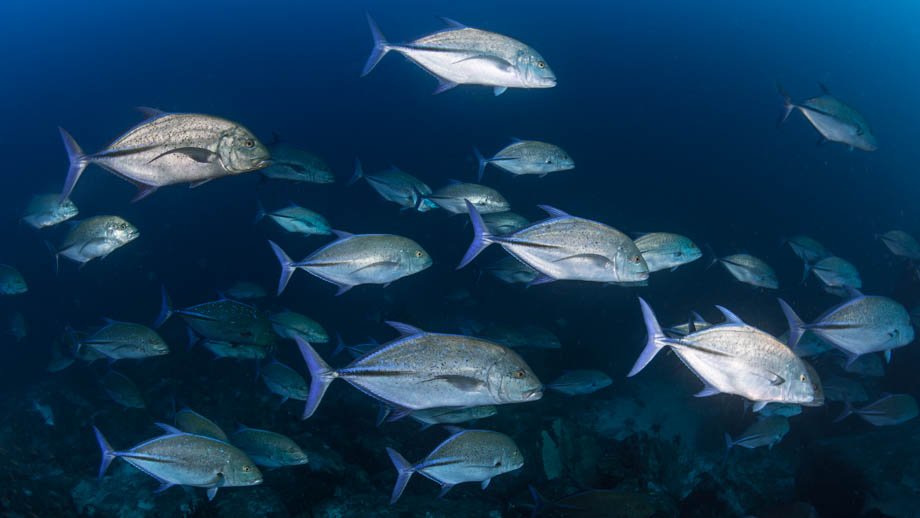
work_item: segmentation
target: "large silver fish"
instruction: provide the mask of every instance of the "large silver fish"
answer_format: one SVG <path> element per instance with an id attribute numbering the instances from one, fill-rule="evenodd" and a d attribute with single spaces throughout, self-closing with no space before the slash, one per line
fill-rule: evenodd
<path id="1" fill-rule="evenodd" d="M 250 131 L 237 123 L 210 115 L 169 113 L 145 108 L 146 120 L 129 130 L 101 151 L 86 155 L 70 134 L 60 127 L 60 132 L 71 163 L 60 200 L 68 199 L 86 167 L 92 162 L 139 187 L 135 201 L 146 197 L 162 186 L 187 183 L 194 187 L 220 177 L 254 171 L 269 166 L 271 159 L 269 151 Z"/>
<path id="2" fill-rule="evenodd" d="M 22 219 L 24 222 L 38 229 L 49 227 L 71 219 L 78 215 L 79 211 L 77 207 L 71 200 L 67 199 L 61 200 L 59 194 L 42 194 L 33 196 L 26 208 Z"/>
<path id="3" fill-rule="evenodd" d="M 389 503 L 394 504 L 400 497 L 413 474 L 418 473 L 441 485 L 442 496 L 455 485 L 466 482 L 480 482 L 483 489 L 487 488 L 493 477 L 519 469 L 525 464 L 523 455 L 513 440 L 506 435 L 494 431 L 478 430 L 459 430 L 439 445 L 427 456 L 416 464 L 410 463 L 392 448 L 385 448 L 397 471 L 398 477 Z"/>
<path id="4" fill-rule="evenodd" d="M 439 79 L 439 85 L 434 93 L 440 93 L 461 84 L 492 86 L 496 96 L 501 94 L 508 88 L 549 88 L 556 85 L 556 77 L 540 54 L 524 43 L 503 35 L 469 27 L 446 18 L 447 28 L 405 44 L 392 44 L 387 41 L 373 19 L 368 15 L 368 21 L 374 40 L 374 46 L 361 75 L 366 76 L 389 51 L 396 51 Z"/>
<path id="5" fill-rule="evenodd" d="M 550 173 L 574 169 L 575 165 L 574 160 L 560 147 L 556 145 L 538 141 L 513 139 L 512 143 L 499 151 L 492 158 L 486 158 L 474 147 L 474 153 L 478 163 L 477 177 L 480 182 L 487 164 L 492 164 L 514 175 L 537 175 L 542 177 Z"/>
<path id="6" fill-rule="evenodd" d="M 138 238 L 140 234 L 137 228 L 119 216 L 94 216 L 81 221 L 75 224 L 56 251 L 54 257 L 63 256 L 82 265 L 96 258 L 104 258 L 117 249 Z"/>
<path id="7" fill-rule="evenodd" d="M 830 256 L 822 259 L 811 265 L 810 270 L 823 284 L 826 290 L 833 294 L 845 295 L 847 288 L 862 289 L 862 281 L 858 270 L 852 263 L 836 256 Z"/>
<path id="8" fill-rule="evenodd" d="M 337 296 L 356 286 L 366 284 L 382 284 L 387 285 L 399 279 L 427 269 L 433 263 L 430 255 L 416 242 L 406 237 L 384 234 L 372 234 L 354 235 L 339 231 L 334 231 L 339 239 L 322 247 L 300 261 L 292 261 L 284 251 L 274 242 L 268 241 L 281 266 L 281 275 L 279 280 L 278 295 L 283 292 L 295 270 L 301 269 L 321 279 L 338 286 Z"/>
<path id="9" fill-rule="evenodd" d="M 290 181 L 323 184 L 333 183 L 335 179 L 330 166 L 321 158 L 311 153 L 283 142 L 278 135 L 274 135 L 274 139 L 269 148 L 271 159 L 271 164 L 260 171 L 265 178 Z"/>
<path id="10" fill-rule="evenodd" d="M 15 268 L 9 265 L 0 264 L 0 295 L 16 295 L 28 292 L 28 286 L 22 274 Z"/>
<path id="11" fill-rule="evenodd" d="M 297 342 L 311 373 L 310 395 L 303 418 L 308 418 L 314 413 L 330 383 L 340 377 L 370 396 L 374 397 L 395 408 L 411 410 L 439 407 L 462 407 L 516 403 L 539 400 L 542 396 L 542 384 L 523 359 L 510 348 L 484 340 L 460 335 L 429 333 L 405 324 L 387 322 L 404 335 L 359 358 L 347 366 L 339 369 L 331 369 L 308 343 L 298 338 Z"/>
<path id="12" fill-rule="evenodd" d="M 851 149 L 856 148 L 866 151 L 875 151 L 878 146 L 876 138 L 864 117 L 854 109 L 830 94 L 826 86 L 821 84 L 822 95 L 805 100 L 800 103 L 793 102 L 790 96 L 780 87 L 780 93 L 784 99 L 785 111 L 780 123 L 784 122 L 793 110 L 798 109 L 821 135 L 823 141 L 839 142 L 848 145 Z"/>
<path id="13" fill-rule="evenodd" d="M 510 210 L 510 204 L 503 195 L 493 188 L 478 184 L 454 182 L 439 189 L 425 198 L 445 210 L 453 214 L 468 213 L 466 202 L 470 203 L 482 214 L 504 212 Z"/>
<path id="14" fill-rule="evenodd" d="M 750 449 L 766 446 L 770 449 L 781 440 L 790 430 L 789 422 L 786 417 L 778 415 L 771 415 L 757 420 L 740 435 L 734 439 L 727 433 L 724 434 L 726 448 L 730 449 L 734 446 L 739 446 Z"/>
<path id="15" fill-rule="evenodd" d="M 161 490 L 177 485 L 207 488 L 208 499 L 213 499 L 220 487 L 234 487 L 258 485 L 262 483 L 262 474 L 253 462 L 242 450 L 228 443 L 209 437 L 185 433 L 171 426 L 158 423 L 167 433 L 139 444 L 126 451 L 115 451 L 97 428 L 93 428 L 102 453 L 99 476 L 102 477 L 114 458 L 121 458 L 138 469 L 158 480 L 161 484 Z"/>
<path id="16" fill-rule="evenodd" d="M 748 254 L 736 254 L 716 259 L 735 279 L 743 283 L 762 288 L 771 289 L 779 289 L 779 284 L 776 273 L 767 263 L 760 259 Z"/>
<path id="17" fill-rule="evenodd" d="M 853 408 L 850 402 L 846 402 L 845 410 L 834 422 L 840 421 L 852 414 L 856 414 L 864 420 L 876 426 L 888 426 L 901 424 L 918 416 L 918 405 L 914 397 L 908 394 L 889 394 L 876 401 L 868 404 L 858 409 Z"/>
<path id="18" fill-rule="evenodd" d="M 667 269 L 674 270 L 680 266 L 694 261 L 702 257 L 702 252 L 696 244 L 687 237 L 677 234 L 661 232 L 654 232 L 645 234 L 635 239 L 635 243 L 646 262 L 650 273 Z"/>
<path id="19" fill-rule="evenodd" d="M 703 397 L 724 393 L 739 395 L 753 402 L 755 412 L 769 402 L 780 402 L 814 406 L 822 406 L 824 399 L 819 378 L 813 368 L 794 354 L 792 350 L 772 336 L 743 322 L 740 318 L 721 306 L 716 306 L 726 318 L 725 322 L 679 338 L 667 338 L 658 323 L 652 310 L 644 300 L 639 298 L 648 334 L 648 343 L 628 375 L 633 377 L 644 368 L 662 348 L 669 347 L 706 385 L 696 396 Z"/>
<path id="20" fill-rule="evenodd" d="M 429 186 L 417 178 L 395 167 L 374 173 L 364 173 L 360 160 L 356 160 L 355 173 L 349 182 L 349 186 L 362 178 L 384 199 L 397 204 L 404 209 L 414 209 L 420 212 L 425 212 L 438 207 L 434 202 L 425 197 L 433 193 Z"/>
<path id="21" fill-rule="evenodd" d="M 458 267 L 462 268 L 470 262 L 490 244 L 497 243 L 515 257 L 543 275 L 533 283 L 548 282 L 558 280 L 579 280 L 611 283 L 644 281 L 648 279 L 649 271 L 646 263 L 633 241 L 624 233 L 601 223 L 573 216 L 555 208 L 547 206 L 540 206 L 551 217 L 507 236 L 496 236 L 489 233 L 479 212 L 473 204 L 467 202 L 474 232 L 473 241 Z"/>

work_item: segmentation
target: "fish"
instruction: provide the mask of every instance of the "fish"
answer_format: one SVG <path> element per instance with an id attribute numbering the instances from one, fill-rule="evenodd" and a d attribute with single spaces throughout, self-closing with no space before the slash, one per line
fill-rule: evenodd
<path id="1" fill-rule="evenodd" d="M 866 296 L 852 289 L 852 298 L 829 309 L 810 324 L 806 324 L 784 300 L 778 299 L 783 312 L 789 324 L 789 345 L 794 348 L 805 331 L 810 331 L 832 344 L 848 356 L 848 363 L 851 363 L 862 355 L 882 351 L 890 361 L 891 349 L 906 346 L 914 340 L 914 333 L 909 314 L 904 306 L 890 298 L 879 296 Z"/>
<path id="2" fill-rule="evenodd" d="M 862 289 L 862 281 L 858 270 L 853 264 L 841 258 L 834 256 L 829 256 L 811 265 L 810 270 L 823 284 L 826 289 L 833 290 L 830 292 L 835 294 L 840 293 L 846 295 L 846 287 L 857 289 Z"/>
<path id="3" fill-rule="evenodd" d="M 806 235 L 796 235 L 784 240 L 796 255 L 807 265 L 815 263 L 831 255 L 825 246 L 816 240 Z"/>
<path id="4" fill-rule="evenodd" d="M 830 350 L 835 349 L 833 345 L 812 332 L 806 331 L 794 346 L 790 347 L 796 355 L 800 357 L 806 357 L 817 356 Z M 782 343 L 789 344 L 789 330 L 780 335 L 778 338 Z"/>
<path id="5" fill-rule="evenodd" d="M 161 291 L 161 310 L 155 324 L 157 328 L 161 326 L 173 315 L 179 315 L 194 332 L 210 340 L 235 344 L 246 344 L 267 347 L 273 346 L 277 338 L 268 314 L 251 305 L 238 301 L 224 298 L 199 304 L 183 309 L 174 309 L 164 287 Z"/>
<path id="6" fill-rule="evenodd" d="M 856 410 L 847 400 L 845 410 L 834 422 L 841 421 L 850 415 L 855 414 L 874 426 L 889 426 L 901 424 L 917 417 L 918 413 L 918 405 L 914 397 L 908 394 L 888 394 L 876 401 L 868 404 Z"/>
<path id="7" fill-rule="evenodd" d="M 320 214 L 313 211 L 292 203 L 285 207 L 268 212 L 259 203 L 257 214 L 255 220 L 257 222 L 267 217 L 276 223 L 283 229 L 288 232 L 306 235 L 333 235 L 328 220 Z"/>
<path id="8" fill-rule="evenodd" d="M 678 337 L 683 336 L 712 327 L 712 324 L 705 320 L 700 314 L 692 310 L 690 319 L 686 322 L 669 327 L 664 329 L 668 335 L 672 335 L 672 337 Z"/>
<path id="9" fill-rule="evenodd" d="M 32 399 L 32 410 L 38 414 L 42 419 L 46 426 L 55 427 L 55 420 L 53 410 L 50 405 L 42 403 L 36 399 Z"/>
<path id="10" fill-rule="evenodd" d="M 241 487 L 261 484 L 263 480 L 260 470 L 242 450 L 228 443 L 209 437 L 185 433 L 169 425 L 157 423 L 167 433 L 143 442 L 127 450 L 115 451 L 97 427 L 92 426 L 102 454 L 99 477 L 103 477 L 114 458 L 120 458 L 159 481 L 161 491 L 177 485 L 207 488 L 208 499 L 212 501 L 221 487 Z"/>
<path id="11" fill-rule="evenodd" d="M 297 443 L 288 437 L 272 431 L 257 429 L 241 426 L 231 435 L 230 442 L 245 452 L 256 465 L 269 468 L 277 468 L 307 464 L 309 460 L 308 456 Z"/>
<path id="12" fill-rule="evenodd" d="M 850 362 L 846 355 L 838 354 L 831 355 L 831 359 L 834 364 L 844 371 L 848 373 L 856 374 L 863 377 L 883 377 L 885 374 L 883 356 L 878 354 L 868 354 L 860 356 L 857 360 Z"/>
<path id="13" fill-rule="evenodd" d="M 782 403 L 768 403 L 765 407 L 761 408 L 757 413 L 761 416 L 765 417 L 772 416 L 792 417 L 796 415 L 800 415 L 802 412 L 802 407 L 798 405 Z"/>
<path id="14" fill-rule="evenodd" d="M 404 209 L 414 209 L 420 212 L 425 212 L 439 207 L 433 202 L 425 197 L 433 193 L 429 186 L 417 178 L 395 167 L 371 174 L 364 173 L 360 160 L 356 160 L 355 171 L 348 185 L 350 185 L 363 178 L 383 199 L 395 203 Z"/>
<path id="15" fill-rule="evenodd" d="M 196 187 L 217 178 L 251 172 L 267 167 L 272 159 L 267 148 L 246 128 L 235 122 L 209 115 L 180 113 L 166 113 L 159 110 L 144 108 L 142 112 L 148 116 L 144 121 L 130 129 L 105 148 L 95 153 L 86 155 L 67 130 L 59 129 L 70 163 L 60 201 L 69 198 L 88 164 L 95 164 L 136 186 L 138 190 L 133 202 L 145 198 L 163 186 L 186 183 Z"/>
<path id="16" fill-rule="evenodd" d="M 298 336 L 311 343 L 325 343 L 329 341 L 329 337 L 326 331 L 319 323 L 304 315 L 288 310 L 284 310 L 271 314 L 269 317 L 276 333 L 283 338 L 293 339 Z"/>
<path id="17" fill-rule="evenodd" d="M 239 281 L 220 293 L 225 297 L 238 300 L 247 300 L 264 298 L 268 296 L 267 292 L 262 286 L 257 283 L 246 281 Z"/>
<path id="18" fill-rule="evenodd" d="M 65 342 L 67 335 L 62 336 L 58 336 L 53 339 L 51 345 L 51 357 L 46 368 L 46 372 L 60 372 L 71 366 L 77 360 L 73 352 L 74 347 L 70 344 Z"/>
<path id="19" fill-rule="evenodd" d="M 551 389 L 569 395 L 581 395 L 590 394 L 611 385 L 612 381 L 610 377 L 601 371 L 595 370 L 571 370 L 564 373 L 554 381 L 546 385 L 546 389 Z"/>
<path id="20" fill-rule="evenodd" d="M 444 17 L 447 28 L 404 44 L 392 44 L 387 41 L 374 20 L 368 14 L 367 19 L 375 44 L 362 72 L 361 77 L 367 76 L 390 50 L 399 53 L 437 78 L 440 83 L 434 93 L 440 93 L 462 84 L 480 85 L 492 87 L 494 95 L 499 96 L 509 88 L 550 88 L 556 86 L 556 77 L 542 56 L 531 47 L 515 39 L 499 34 L 469 27 Z"/>
<path id="21" fill-rule="evenodd" d="M 715 259 L 737 280 L 743 283 L 762 288 L 769 289 L 779 289 L 779 284 L 776 273 L 767 263 L 760 259 L 748 254 L 735 254 L 733 255 Z"/>
<path id="22" fill-rule="evenodd" d="M 166 355 L 170 352 L 168 346 L 161 336 L 154 330 L 141 324 L 108 320 L 106 325 L 88 336 L 77 341 L 77 351 L 87 348 L 106 357 L 112 361 L 123 359 L 142 359 Z"/>
<path id="23" fill-rule="evenodd" d="M 498 243 L 509 253 L 541 274 L 532 284 L 563 280 L 576 280 L 611 283 L 644 281 L 648 279 L 649 271 L 646 263 L 633 241 L 626 235 L 618 230 L 598 222 L 573 216 L 553 207 L 540 206 L 550 217 L 507 236 L 496 236 L 489 233 L 477 208 L 467 202 L 475 236 L 457 269 L 463 268 L 492 243 Z"/>
<path id="24" fill-rule="evenodd" d="M 69 199 L 60 200 L 60 194 L 52 193 L 50 194 L 41 194 L 33 196 L 27 206 L 22 217 L 22 221 L 35 228 L 40 229 L 50 227 L 74 218 L 79 214 L 79 208 Z"/>
<path id="25" fill-rule="evenodd" d="M 674 270 L 680 266 L 697 260 L 702 256 L 702 252 L 698 246 L 688 238 L 678 234 L 659 232 L 643 234 L 634 241 L 646 262 L 650 273 L 667 269 Z"/>
<path id="26" fill-rule="evenodd" d="M 522 216 L 510 211 L 482 214 L 483 220 L 489 232 L 495 235 L 509 235 L 528 226 L 532 223 Z"/>
<path id="27" fill-rule="evenodd" d="M 337 356 L 343 352 L 347 351 L 353 358 L 357 358 L 366 354 L 375 349 L 379 348 L 380 344 L 372 338 L 368 338 L 367 342 L 348 346 L 337 332 L 337 343 L 335 348 L 332 353 L 332 356 Z"/>
<path id="28" fill-rule="evenodd" d="M 912 235 L 900 230 L 892 230 L 878 236 L 878 237 L 894 255 L 913 260 L 920 259 L 920 243 Z"/>
<path id="29" fill-rule="evenodd" d="M 125 375 L 113 369 L 109 369 L 100 380 L 102 386 L 107 395 L 117 404 L 126 408 L 130 408 L 141 409 L 146 407 L 146 403 L 140 390 L 134 382 Z"/>
<path id="30" fill-rule="evenodd" d="M 785 416 L 773 415 L 758 419 L 739 436 L 733 439 L 728 433 L 724 434 L 726 449 L 729 450 L 735 446 L 739 446 L 750 449 L 766 446 L 770 449 L 781 440 L 790 431 L 789 421 Z"/>
<path id="31" fill-rule="evenodd" d="M 175 413 L 175 419 L 176 427 L 183 432 L 212 438 L 224 442 L 228 442 L 228 437 L 219 426 L 209 419 L 186 407 Z"/>
<path id="32" fill-rule="evenodd" d="M 106 216 L 96 216 L 74 223 L 64 240 L 54 251 L 55 259 L 61 256 L 83 265 L 92 260 L 99 258 L 103 259 L 116 250 L 137 239 L 140 235 L 139 230 L 130 223 L 119 216 L 108 215 Z"/>
<path id="33" fill-rule="evenodd" d="M 558 337 L 550 331 L 539 326 L 526 324 L 517 326 L 498 324 L 492 324 L 480 332 L 482 336 L 512 348 L 558 349 L 563 347 Z"/>
<path id="34" fill-rule="evenodd" d="M 793 110 L 799 110 L 811 124 L 821 135 L 821 142 L 826 141 L 842 143 L 848 146 L 851 150 L 855 148 L 865 151 L 875 151 L 878 147 L 877 140 L 863 115 L 831 94 L 828 88 L 824 84 L 819 84 L 822 94 L 816 97 L 810 98 L 798 103 L 793 102 L 790 96 L 778 85 L 779 92 L 783 97 L 785 110 L 780 123 L 786 121 Z"/>
<path id="35" fill-rule="evenodd" d="M 28 327 L 25 318 L 21 312 L 16 311 L 9 315 L 8 320 L 8 333 L 14 337 L 18 343 L 22 341 L 28 336 Z"/>
<path id="36" fill-rule="evenodd" d="M 380 284 L 387 285 L 402 278 L 422 271 L 430 267 L 433 261 L 427 251 L 414 241 L 406 237 L 386 234 L 351 234 L 335 230 L 338 239 L 322 247 L 300 261 L 294 262 L 273 240 L 269 243 L 281 266 L 281 273 L 277 294 L 282 294 L 295 270 L 301 269 L 314 276 L 338 286 L 337 295 L 341 295 L 355 286 L 366 284 Z"/>
<path id="37" fill-rule="evenodd" d="M 334 183 L 335 178 L 331 168 L 323 159 L 316 155 L 286 143 L 276 133 L 268 148 L 271 159 L 270 165 L 258 171 L 267 179 L 281 180 L 319 184 L 327 184 Z"/>
<path id="38" fill-rule="evenodd" d="M 849 378 L 838 376 L 830 376 L 823 380 L 823 387 L 825 392 L 825 396 L 828 401 L 859 402 L 868 401 L 869 397 L 864 386 L 859 381 Z"/>
<path id="39" fill-rule="evenodd" d="M 481 181 L 487 165 L 491 164 L 516 176 L 523 175 L 536 175 L 543 177 L 550 173 L 558 172 L 575 169 L 575 162 L 561 147 L 549 143 L 531 140 L 512 139 L 512 143 L 501 149 L 492 158 L 486 158 L 474 147 L 474 154 L 478 164 L 477 179 Z"/>
<path id="40" fill-rule="evenodd" d="M 357 359 L 347 366 L 339 369 L 331 369 L 308 343 L 297 337 L 298 346 L 311 374 L 309 397 L 302 419 L 306 419 L 313 415 L 330 383 L 341 378 L 365 393 L 393 407 L 408 410 L 416 410 L 439 407 L 462 407 L 519 403 L 539 400 L 543 394 L 542 384 L 524 360 L 512 350 L 499 344 L 467 336 L 426 332 L 410 325 L 394 322 L 386 322 L 400 332 L 402 336 Z"/>
<path id="41" fill-rule="evenodd" d="M 529 284 L 535 281 L 541 274 L 531 267 L 514 257 L 509 255 L 498 260 L 481 269 L 504 282 L 510 284 L 520 283 Z"/>
<path id="42" fill-rule="evenodd" d="M 279 395 L 282 399 L 282 404 L 289 399 L 308 402 L 309 396 L 309 386 L 302 376 L 294 369 L 286 365 L 275 360 L 261 367 L 259 374 L 268 389 L 274 394 Z"/>
<path id="43" fill-rule="evenodd" d="M 462 407 L 443 407 L 417 410 L 410 412 L 407 416 L 423 424 L 423 429 L 436 424 L 457 424 L 487 418 L 497 414 L 497 408 L 493 405 L 482 405 L 484 406 Z"/>
<path id="44" fill-rule="evenodd" d="M 647 344 L 627 376 L 636 376 L 664 347 L 668 347 L 704 382 L 704 388 L 695 396 L 706 397 L 722 393 L 738 395 L 754 403 L 754 410 L 757 411 L 770 402 L 792 403 L 807 406 L 819 406 L 825 403 L 820 379 L 812 367 L 794 354 L 792 350 L 772 336 L 743 322 L 739 317 L 724 307 L 716 306 L 726 319 L 724 323 L 677 338 L 669 338 L 664 335 L 651 308 L 643 298 L 639 299 L 648 335 Z"/>
<path id="45" fill-rule="evenodd" d="M 23 275 L 17 269 L 12 266 L 4 264 L 0 264 L 0 295 L 18 295 L 28 292 L 28 285 Z"/>
<path id="46" fill-rule="evenodd" d="M 425 199 L 430 201 L 438 207 L 452 214 L 459 214 L 468 213 L 467 203 L 471 204 L 482 214 L 497 213 L 509 211 L 511 207 L 509 203 L 501 193 L 494 189 L 483 185 L 470 183 L 455 182 L 449 184 L 426 196 Z"/>
<path id="47" fill-rule="evenodd" d="M 482 488 L 486 489 L 494 477 L 522 468 L 524 464 L 523 455 L 513 440 L 506 435 L 498 432 L 483 430 L 460 430 L 455 432 L 418 463 L 411 464 L 395 450 L 391 448 L 386 448 L 387 453 L 395 467 L 398 475 L 390 501 L 391 505 L 398 501 L 413 474 L 418 473 L 441 485 L 441 497 L 455 485 L 466 482 L 479 482 Z"/>
<path id="48" fill-rule="evenodd" d="M 266 358 L 268 354 L 268 348 L 260 345 L 235 343 L 210 339 L 201 339 L 200 344 L 218 358 L 230 358 L 242 360 L 260 360 Z"/>

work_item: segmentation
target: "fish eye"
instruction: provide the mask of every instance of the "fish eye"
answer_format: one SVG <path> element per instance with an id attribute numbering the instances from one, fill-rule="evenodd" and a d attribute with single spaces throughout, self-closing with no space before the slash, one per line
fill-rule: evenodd
<path id="1" fill-rule="evenodd" d="M 551 158 L 547 158 L 545 162 L 547 164 L 552 164 L 552 160 Z"/>
<path id="2" fill-rule="evenodd" d="M 543 69 L 547 66 L 546 65 L 544 61 L 537 61 L 536 65 L 537 63 L 538 68 Z"/>
<path id="3" fill-rule="evenodd" d="M 417 258 L 421 258 L 424 254 L 423 251 L 420 250 L 416 250 L 415 254 Z"/>
<path id="4" fill-rule="evenodd" d="M 245 140 L 244 140 L 243 144 L 246 148 L 250 148 L 254 147 L 255 143 L 253 140 L 254 139 L 247 139 Z"/>
<path id="5" fill-rule="evenodd" d="M 800 380 L 801 382 L 805 382 L 806 380 L 806 376 L 804 374 L 800 374 Z"/>
<path id="6" fill-rule="evenodd" d="M 249 465 L 245 465 L 242 467 L 242 471 L 247 473 L 251 471 L 251 467 Z"/>
<path id="7" fill-rule="evenodd" d="M 521 370 L 518 370 L 513 373 L 513 377 L 517 379 L 522 379 L 524 378 L 526 374 L 524 370 L 520 369 Z"/>
<path id="8" fill-rule="evenodd" d="M 498 459 L 495 463 L 495 467 L 500 467 L 502 466 L 502 462 L 499 460 Z"/>
<path id="9" fill-rule="evenodd" d="M 641 261 L 641 255 L 636 255 L 631 258 L 630 261 L 636 264 L 639 264 Z"/>

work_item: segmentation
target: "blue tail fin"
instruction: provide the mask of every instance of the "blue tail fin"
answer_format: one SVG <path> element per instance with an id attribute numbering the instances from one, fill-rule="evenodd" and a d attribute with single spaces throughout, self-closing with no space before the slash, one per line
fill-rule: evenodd
<path id="1" fill-rule="evenodd" d="M 388 53 L 391 48 L 374 20 L 368 12 L 367 18 L 374 42 L 374 46 L 362 72 L 361 77 L 368 75 L 385 55 Z"/>
<path id="2" fill-rule="evenodd" d="M 789 95 L 778 82 L 776 85 L 778 91 L 783 98 L 784 105 L 784 109 L 783 113 L 779 119 L 778 118 L 777 127 L 781 126 L 788 118 L 791 113 L 796 106 Z"/>
<path id="3" fill-rule="evenodd" d="M 665 345 L 664 341 L 666 338 L 652 310 L 645 300 L 640 297 L 639 300 L 647 330 L 648 337 L 646 345 L 636 362 L 627 376 L 632 377 L 642 370 L 657 354 Z"/>
<path id="4" fill-rule="evenodd" d="M 161 304 L 160 311 L 154 323 L 154 328 L 159 328 L 172 316 L 173 312 L 169 296 L 166 290 L 165 286 L 161 285 Z"/>
<path id="5" fill-rule="evenodd" d="M 805 331 L 805 324 L 789 305 L 782 299 L 777 299 L 786 318 L 789 326 L 789 335 L 787 345 L 794 351 L 797 345 Z"/>
<path id="6" fill-rule="evenodd" d="M 309 343 L 297 336 L 295 340 L 308 367 L 311 376 L 311 380 L 308 398 L 306 402 L 302 419 L 306 419 L 312 416 L 315 412 L 320 402 L 330 383 L 337 377 L 337 373 L 330 368 L 328 364 L 319 356 Z"/>
<path id="7" fill-rule="evenodd" d="M 474 155 L 478 163 L 477 181 L 481 181 L 483 177 L 485 168 L 488 162 L 488 161 L 481 153 L 478 149 L 474 147 L 473 150 Z"/>
<path id="8" fill-rule="evenodd" d="M 63 190 L 59 201 L 62 202 L 69 198 L 76 184 L 89 162 L 82 150 L 70 134 L 60 126 L 59 129 L 69 160 L 69 167 Z"/>
<path id="9" fill-rule="evenodd" d="M 386 451 L 395 467 L 398 475 L 391 497 L 390 504 L 394 504 L 400 497 L 408 483 L 414 471 L 413 467 L 405 458 L 392 448 L 387 447 Z"/>
<path id="10" fill-rule="evenodd" d="M 356 158 L 355 161 L 355 168 L 354 172 L 352 176 L 346 185 L 352 185 L 356 182 L 363 177 L 363 170 L 362 165 L 360 159 Z"/>
<path id="11" fill-rule="evenodd" d="M 257 199 L 257 210 L 253 222 L 254 224 L 260 222 L 267 214 L 260 200 Z"/>
<path id="12" fill-rule="evenodd" d="M 109 466 L 116 456 L 114 451 L 99 429 L 95 425 L 93 428 L 102 456 L 99 470 L 98 477 L 102 478 Z"/>
<path id="13" fill-rule="evenodd" d="M 296 268 L 291 260 L 283 250 L 275 243 L 269 240 L 270 245 L 281 266 L 281 271 L 277 293 L 279 297 L 286 287 Z"/>
<path id="14" fill-rule="evenodd" d="M 726 447 L 726 450 L 730 450 L 733 447 L 734 443 L 730 435 L 726 432 L 724 434 L 724 439 Z"/>
<path id="15" fill-rule="evenodd" d="M 486 226 L 480 214 L 473 204 L 467 200 L 465 201 L 472 224 L 474 234 L 472 243 L 464 256 L 457 269 L 461 269 L 468 264 L 487 247 L 492 243 L 492 236 L 488 231 Z"/>

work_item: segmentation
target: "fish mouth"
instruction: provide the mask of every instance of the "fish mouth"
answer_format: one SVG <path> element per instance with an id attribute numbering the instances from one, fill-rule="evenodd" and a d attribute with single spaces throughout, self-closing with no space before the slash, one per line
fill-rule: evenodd
<path id="1" fill-rule="evenodd" d="M 255 166 L 256 169 L 262 169 L 271 166 L 273 162 L 271 158 L 266 158 L 268 159 L 261 159 L 256 161 Z"/>
<path id="2" fill-rule="evenodd" d="M 540 387 L 524 392 L 523 397 L 524 401 L 535 401 L 541 399 L 543 395 L 543 388 L 541 385 Z"/>

